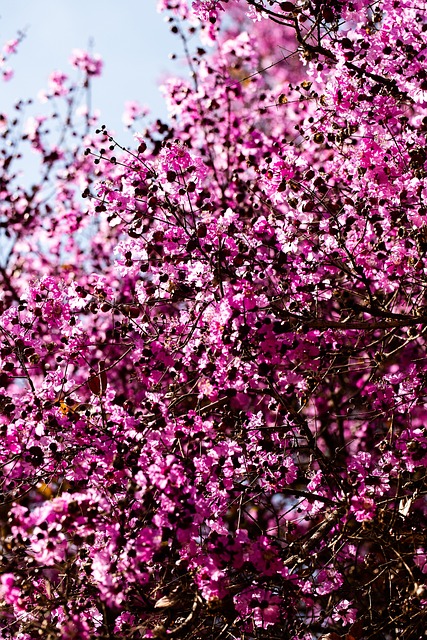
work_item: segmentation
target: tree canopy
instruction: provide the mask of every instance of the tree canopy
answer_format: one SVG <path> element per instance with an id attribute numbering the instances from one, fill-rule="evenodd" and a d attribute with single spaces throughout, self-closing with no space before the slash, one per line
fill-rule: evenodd
<path id="1" fill-rule="evenodd" d="M 75 78 L 59 71 L 52 74 L 40 114 L 27 119 L 25 100 L 0 117 L 0 281 L 0 626 L 2 637 L 22 640 L 176 638 L 183 640 L 332 640 L 417 639 L 425 633 L 427 596 L 426 483 L 427 179 L 427 8 L 425 0 L 293 0 L 194 0 L 159 0 L 182 47 L 186 70 L 163 84 L 170 118 L 146 123 L 139 105 L 128 102 L 125 121 L 136 137 L 130 149 L 95 114 L 87 97 L 102 68 L 102 59 L 82 50 L 72 53 Z M 29 147 L 39 155 L 39 179 L 30 186 L 16 168 Z M 20 37 L 5 44 L 0 65 L 5 80 L 11 79 L 10 57 L 19 46 Z"/>

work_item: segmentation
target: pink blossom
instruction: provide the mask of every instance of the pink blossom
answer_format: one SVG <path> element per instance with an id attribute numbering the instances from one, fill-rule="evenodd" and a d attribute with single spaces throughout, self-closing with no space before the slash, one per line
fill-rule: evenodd
<path id="1" fill-rule="evenodd" d="M 168 10 L 183 19 L 187 18 L 189 11 L 188 4 L 186 0 L 157 0 L 157 11 L 160 12 Z"/>
<path id="2" fill-rule="evenodd" d="M 353 496 L 351 499 L 351 505 L 350 510 L 355 516 L 357 521 L 362 522 L 372 520 L 374 516 L 376 509 L 376 503 L 372 498 L 360 496 Z"/>
<path id="3" fill-rule="evenodd" d="M 13 77 L 14 75 L 14 71 L 9 67 L 3 67 L 2 72 L 2 77 L 5 82 L 6 82 L 10 81 Z"/>
<path id="4" fill-rule="evenodd" d="M 88 640 L 90 637 L 90 628 L 86 621 L 80 616 L 76 614 L 74 614 L 67 620 L 61 625 L 61 637 L 65 640 Z"/>
<path id="5" fill-rule="evenodd" d="M 89 76 L 97 76 L 101 75 L 103 64 L 102 60 L 99 54 L 95 54 L 93 55 L 86 51 L 79 49 L 74 49 L 71 56 L 70 61 L 71 65 L 85 72 Z"/>
<path id="6" fill-rule="evenodd" d="M 68 79 L 67 75 L 59 71 L 55 71 L 50 74 L 48 81 L 50 91 L 52 95 L 56 96 L 60 96 L 67 95 L 69 89 L 65 85 L 66 80 Z"/>
<path id="7" fill-rule="evenodd" d="M 419 547 L 416 551 L 416 556 L 415 554 L 414 560 L 417 566 L 421 569 L 422 573 L 427 573 L 427 554 L 426 554 L 424 549 Z"/>
<path id="8" fill-rule="evenodd" d="M 123 114 L 122 119 L 123 124 L 127 127 L 131 127 L 135 121 L 147 115 L 149 111 L 147 107 L 142 105 L 135 101 L 127 101 L 125 104 L 125 109 Z"/>
<path id="9" fill-rule="evenodd" d="M 217 17 L 218 11 L 222 9 L 221 2 L 218 0 L 193 0 L 192 7 L 194 14 L 200 19 L 204 21 L 208 21 Z"/>
<path id="10" fill-rule="evenodd" d="M 334 569 L 324 569 L 319 572 L 317 577 L 317 581 L 318 585 L 316 589 L 317 593 L 322 595 L 324 594 L 328 594 L 339 589 L 339 588 L 343 583 L 343 577 L 339 572 Z"/>
<path id="11" fill-rule="evenodd" d="M 240 616 L 244 619 L 252 619 L 255 627 L 265 629 L 279 622 L 281 615 L 281 598 L 266 589 L 251 587 L 234 596 L 234 601 L 236 609 Z"/>
<path id="12" fill-rule="evenodd" d="M 21 590 L 16 586 L 16 582 L 15 577 L 12 573 L 3 573 L 0 577 L 0 597 L 8 604 L 14 606 L 18 610 L 22 610 Z"/>
<path id="13" fill-rule="evenodd" d="M 334 610 L 332 614 L 332 619 L 336 622 L 342 621 L 344 625 L 345 624 L 352 624 L 356 621 L 357 617 L 357 609 L 351 606 L 351 604 L 349 600 L 344 599 L 338 603 L 334 606 Z"/>
<path id="14" fill-rule="evenodd" d="M 19 39 L 15 38 L 16 39 L 11 39 L 6 42 L 3 46 L 3 50 L 6 55 L 8 55 L 13 54 L 17 52 L 17 48 L 19 44 Z"/>

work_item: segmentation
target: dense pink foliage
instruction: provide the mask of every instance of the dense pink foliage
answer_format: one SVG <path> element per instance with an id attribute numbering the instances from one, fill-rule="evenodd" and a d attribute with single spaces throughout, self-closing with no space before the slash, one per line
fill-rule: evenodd
<path id="1" fill-rule="evenodd" d="M 102 66 L 101 58 L 76 49 L 70 72 L 54 71 L 42 93 L 41 111 L 27 119 L 25 102 L 0 118 L 0 280 L 0 404 L 1 526 L 0 637 L 20 640 L 116 638 L 347 640 L 422 638 L 427 620 L 426 462 L 427 194 L 427 6 L 423 0 L 277 2 L 268 0 L 161 0 L 158 8 L 169 12 L 171 29 L 182 38 L 190 75 L 168 79 L 162 86 L 171 118 L 142 127 L 147 108 L 127 102 L 122 122 L 136 133 L 134 149 L 125 150 L 84 100 Z M 16 167 L 28 146 L 39 155 L 40 179 L 33 187 L 21 178 Z M 0 69 L 15 50 L 20 39 L 6 43 Z"/>

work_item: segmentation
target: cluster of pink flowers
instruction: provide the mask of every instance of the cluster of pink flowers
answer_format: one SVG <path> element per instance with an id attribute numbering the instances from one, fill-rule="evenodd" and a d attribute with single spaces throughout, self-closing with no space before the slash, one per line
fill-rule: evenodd
<path id="1" fill-rule="evenodd" d="M 86 51 L 79 49 L 74 49 L 70 61 L 73 66 L 79 69 L 89 76 L 97 76 L 101 75 L 103 63 L 101 58 L 99 54 L 95 54 L 93 55 Z"/>
<path id="2" fill-rule="evenodd" d="M 85 75 L 83 84 L 59 71 L 52 73 L 41 110 L 22 123 L 20 109 L 1 118 L 0 147 L 0 281 L 0 635 L 7 639 L 183 638 L 334 639 L 415 638 L 426 623 L 427 365 L 425 357 L 427 316 L 427 108 L 426 93 L 427 5 L 408 1 L 296 3 L 249 0 L 185 2 L 170 0 L 158 3 L 184 38 L 192 39 L 191 77 L 172 78 L 163 85 L 170 118 L 145 124 L 146 108 L 126 102 L 123 124 L 136 130 L 134 148 L 129 150 L 77 102 L 103 68 L 99 57 L 77 50 L 71 64 Z M 40 181 L 32 187 L 20 182 L 15 166 L 20 131 L 40 162 Z M 51 122 L 66 113 L 61 144 L 52 143 Z M 194 45 L 195 32 L 215 45 L 209 52 Z"/>
<path id="3" fill-rule="evenodd" d="M 10 56 L 17 53 L 18 47 L 23 37 L 23 34 L 18 34 L 20 35 L 16 38 L 6 41 L 2 48 L 2 53 L 0 53 L 0 71 L 2 79 L 7 82 L 12 79 L 14 74 L 13 70 L 8 63 L 8 60 Z"/>
<path id="4" fill-rule="evenodd" d="M 193 0 L 192 4 L 192 8 L 195 14 L 200 20 L 205 21 L 209 21 L 216 20 L 217 14 L 218 16 L 218 11 L 223 10 L 223 4 L 218 0 Z"/>
<path id="5" fill-rule="evenodd" d="M 148 115 L 149 111 L 148 107 L 142 105 L 135 101 L 127 101 L 125 104 L 125 109 L 123 114 L 122 121 L 125 126 L 130 128 L 134 125 L 136 121 Z"/>

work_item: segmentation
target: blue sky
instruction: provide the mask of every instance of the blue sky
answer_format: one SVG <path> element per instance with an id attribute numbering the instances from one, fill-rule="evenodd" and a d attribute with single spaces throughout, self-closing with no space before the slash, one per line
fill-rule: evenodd
<path id="1" fill-rule="evenodd" d="M 102 113 L 102 122 L 118 133 L 122 130 L 121 117 L 125 100 L 137 100 L 150 106 L 153 117 L 165 117 L 166 113 L 163 100 L 157 89 L 160 80 L 168 73 L 180 73 L 179 65 L 169 60 L 168 53 L 181 53 L 179 39 L 171 35 L 162 15 L 156 12 L 156 0 L 67 0 L 3 0 L 0 4 L 0 44 L 14 37 L 18 29 L 27 29 L 26 39 L 21 43 L 18 54 L 11 57 L 11 65 L 16 73 L 9 83 L 0 83 L 0 111 L 9 111 L 9 107 L 20 98 L 35 97 L 40 89 L 46 88 L 48 75 L 53 70 L 60 70 L 73 75 L 68 60 L 73 48 L 87 49 L 91 41 L 93 52 L 100 53 L 104 61 L 104 70 L 102 78 L 95 79 L 93 87 L 93 106 L 99 107 Z"/>

